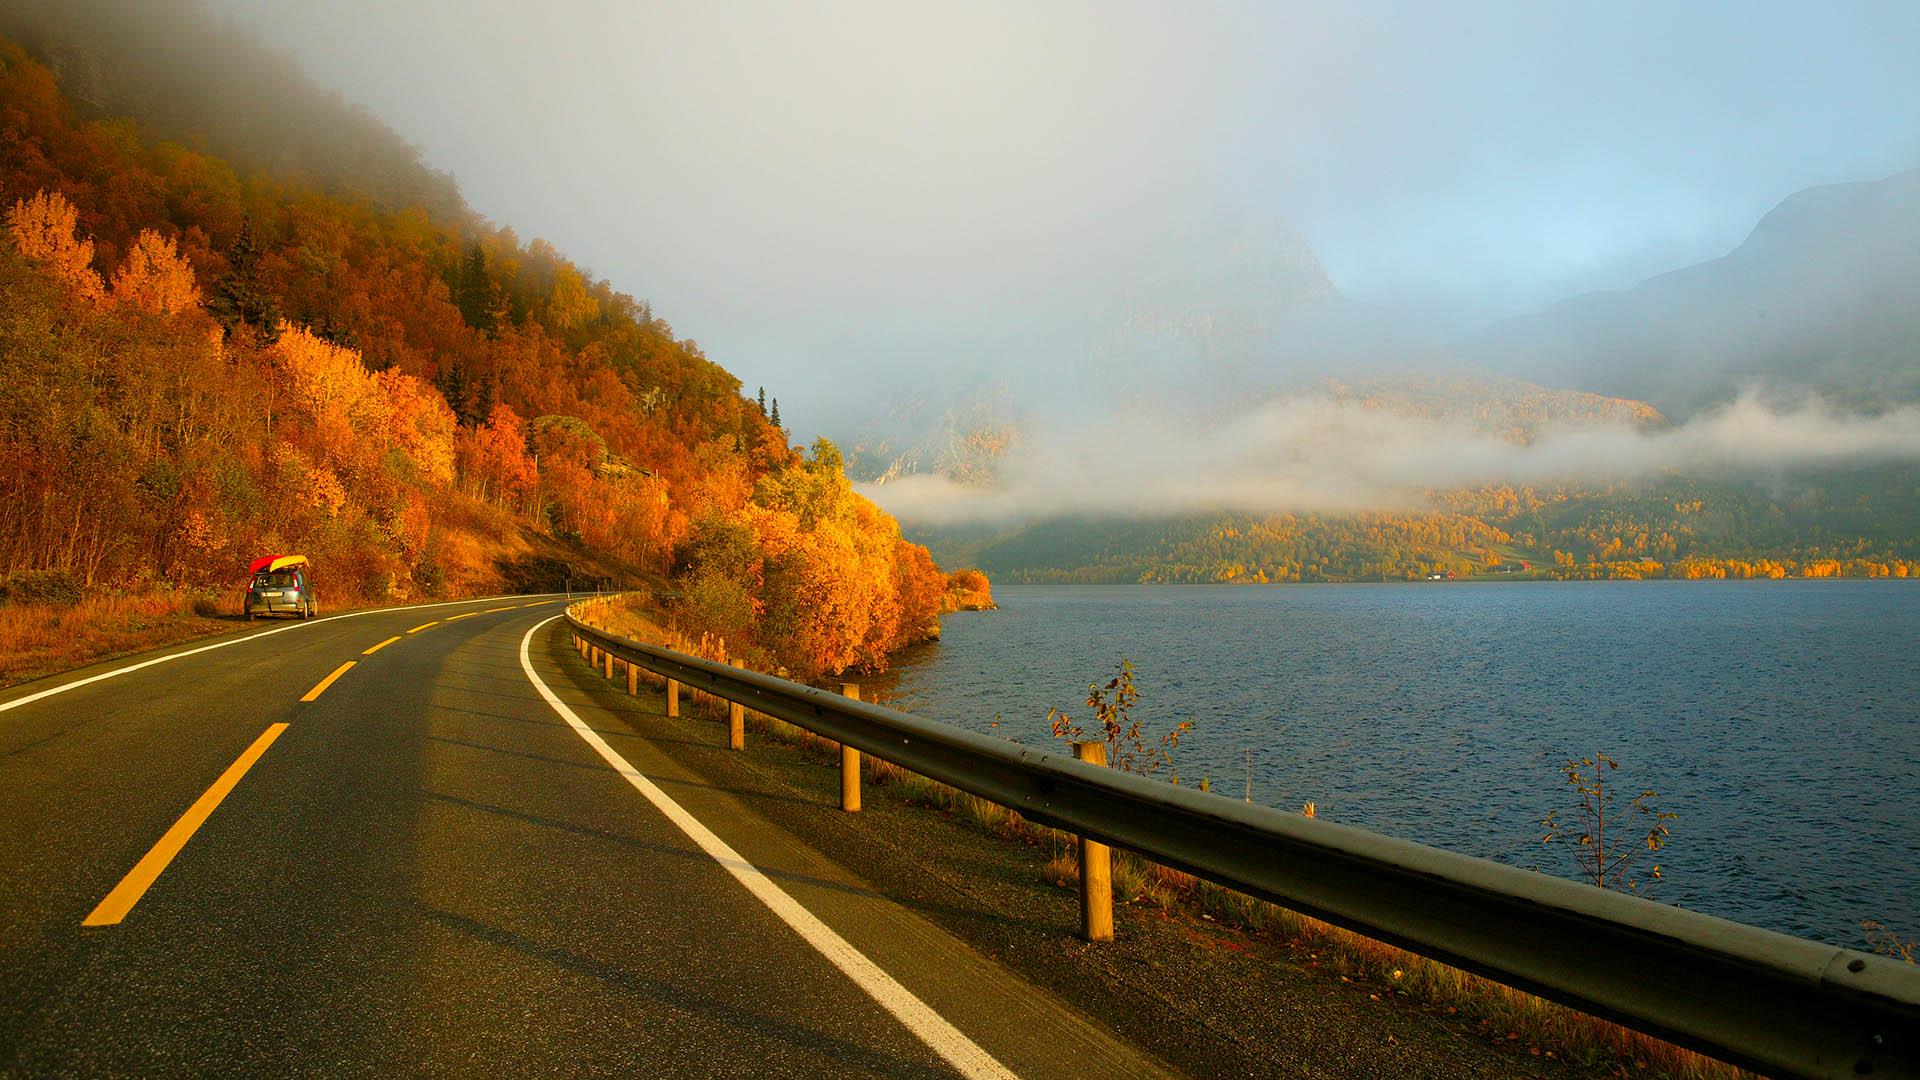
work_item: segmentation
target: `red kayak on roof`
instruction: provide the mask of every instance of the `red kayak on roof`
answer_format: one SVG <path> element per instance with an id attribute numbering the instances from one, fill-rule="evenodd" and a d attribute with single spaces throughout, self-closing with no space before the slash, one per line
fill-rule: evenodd
<path id="1" fill-rule="evenodd" d="M 303 555 L 271 555 L 257 558 L 250 564 L 249 574 L 276 571 L 291 567 L 307 565 L 308 559 Z"/>

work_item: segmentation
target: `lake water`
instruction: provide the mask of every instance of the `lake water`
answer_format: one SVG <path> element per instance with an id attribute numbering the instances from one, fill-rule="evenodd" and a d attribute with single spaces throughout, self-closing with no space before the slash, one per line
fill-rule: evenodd
<path id="1" fill-rule="evenodd" d="M 1047 707 L 1065 707 L 1086 724 L 1085 686 L 1131 658 L 1151 729 L 1194 720 L 1176 759 L 1184 783 L 1207 777 L 1218 791 L 1291 810 L 1313 799 L 1322 817 L 1520 866 L 1573 876 L 1570 854 L 1541 844 L 1538 819 L 1553 807 L 1569 818 L 1573 798 L 1557 765 L 1602 750 L 1622 763 L 1614 777 L 1625 795 L 1654 788 L 1660 807 L 1678 813 L 1655 899 L 1797 935 L 1859 947 L 1862 918 L 1920 937 L 1920 582 L 1771 582 L 1469 583 L 1266 587 L 1014 586 L 995 588 L 1001 611 L 949 616 L 941 642 L 910 654 L 872 689 L 909 711 L 1036 744 L 1048 744 Z"/>

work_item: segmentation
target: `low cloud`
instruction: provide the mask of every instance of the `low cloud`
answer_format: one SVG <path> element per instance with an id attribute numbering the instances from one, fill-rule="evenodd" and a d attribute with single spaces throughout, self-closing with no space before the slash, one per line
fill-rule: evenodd
<path id="1" fill-rule="evenodd" d="M 1544 429 L 1523 444 L 1487 432 L 1466 421 L 1420 419 L 1319 396 L 1282 397 L 1235 416 L 1209 419 L 1137 411 L 1075 426 L 1044 429 L 1027 439 L 1004 461 L 997 484 L 971 486 L 924 474 L 862 487 L 863 492 L 906 523 L 945 525 L 1010 521 L 1065 514 L 1148 518 L 1206 511 L 1366 510 L 1418 507 L 1428 490 L 1498 483 L 1620 482 L 1674 470 L 1763 475 L 1796 468 L 1920 460 L 1920 408 L 1908 406 L 1869 416 L 1841 413 L 1818 399 L 1781 407 L 1751 393 L 1676 426 L 1568 425 Z"/>

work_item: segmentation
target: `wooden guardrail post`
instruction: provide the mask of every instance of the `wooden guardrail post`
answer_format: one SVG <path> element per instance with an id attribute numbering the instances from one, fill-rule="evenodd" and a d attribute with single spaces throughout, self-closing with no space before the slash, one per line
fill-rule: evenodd
<path id="1" fill-rule="evenodd" d="M 731 701 L 729 711 L 729 748 L 736 750 L 744 750 L 744 706 L 736 701 Z M 735 668 L 745 669 L 745 662 L 741 659 L 735 659 L 732 663 Z"/>
<path id="2" fill-rule="evenodd" d="M 668 678 L 666 688 L 666 716 L 675 718 L 679 717 L 680 682 L 676 679 Z"/>
<path id="3" fill-rule="evenodd" d="M 628 696 L 636 696 L 638 692 L 638 666 L 630 661 L 625 661 L 625 667 Z"/>
<path id="4" fill-rule="evenodd" d="M 605 677 L 609 680 L 613 679 L 614 657 L 611 652 L 604 653 L 604 667 Z"/>
<path id="5" fill-rule="evenodd" d="M 601 649 L 597 646 L 590 645 L 589 658 L 591 666 L 596 668 L 600 667 L 601 661 Z"/>
<path id="6" fill-rule="evenodd" d="M 1108 845 L 1080 836 L 1077 841 L 1082 904 L 1082 933 L 1088 941 L 1109 941 L 1113 939 L 1113 900 L 1111 870 L 1111 853 Z M 1081 761 L 1105 767 L 1107 763 L 1106 744 L 1100 741 L 1073 743 L 1074 756 Z"/>
<path id="7" fill-rule="evenodd" d="M 856 812 L 861 809 L 860 752 L 842 743 L 840 747 L 841 769 L 841 804 L 843 811 Z M 842 694 L 855 702 L 861 700 L 860 686 L 856 683 L 842 683 Z"/>

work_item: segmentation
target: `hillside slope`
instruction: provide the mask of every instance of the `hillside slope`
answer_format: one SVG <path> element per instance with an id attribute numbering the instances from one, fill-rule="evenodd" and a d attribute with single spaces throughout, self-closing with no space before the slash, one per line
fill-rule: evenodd
<path id="1" fill-rule="evenodd" d="M 541 241 L 525 244 L 459 206 L 423 205 L 451 193 L 388 133 L 365 142 L 385 150 L 362 159 L 350 142 L 323 181 L 247 168 L 71 100 L 53 71 L 16 44 L 0 42 L 0 205 L 10 208 L 0 264 L 0 574 L 14 580 L 52 574 L 82 587 L 228 589 L 251 554 L 298 549 L 317 559 L 337 601 L 474 591 L 510 585 L 537 553 L 527 537 L 553 536 L 640 572 L 682 573 L 712 609 L 687 609 L 691 622 L 722 613 L 737 647 L 802 674 L 881 664 L 889 651 L 934 632 L 945 580 L 888 517 L 850 491 L 831 445 L 803 458 L 726 372 L 639 302 L 588 276 Z M 273 95 L 317 109 L 319 140 L 302 154 L 324 154 L 326 130 L 385 130 L 280 68 Z M 127 42 L 112 35 L 62 43 L 68 69 L 113 68 Z M 245 42 L 203 20 L 170 30 L 171 41 L 201 30 L 203 47 L 245 50 Z M 267 79 L 271 57 L 226 65 Z M 271 158 L 277 135 L 248 152 Z M 804 611 L 776 601 L 805 595 Z"/>
<path id="2" fill-rule="evenodd" d="M 227 161 L 240 172 L 292 178 L 325 194 L 369 202 L 385 211 L 420 207 L 437 222 L 458 222 L 472 218 L 452 177 L 423 166 L 415 148 L 373 116 L 306 80 L 292 57 L 266 47 L 231 21 L 210 19 L 196 0 L 11 0 L 0 8 L 0 33 L 23 45 L 52 71 L 84 120 L 128 118 L 155 135 Z"/>

